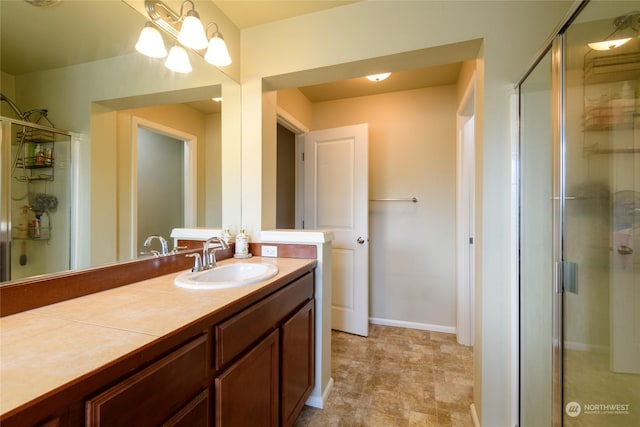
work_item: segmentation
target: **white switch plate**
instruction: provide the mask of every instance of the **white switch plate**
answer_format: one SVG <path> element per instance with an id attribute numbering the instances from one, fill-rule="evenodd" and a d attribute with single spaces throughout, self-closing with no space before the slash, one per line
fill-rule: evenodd
<path id="1" fill-rule="evenodd" d="M 277 257 L 278 255 L 278 247 L 276 246 L 268 246 L 262 245 L 261 248 L 261 255 L 264 257 Z"/>

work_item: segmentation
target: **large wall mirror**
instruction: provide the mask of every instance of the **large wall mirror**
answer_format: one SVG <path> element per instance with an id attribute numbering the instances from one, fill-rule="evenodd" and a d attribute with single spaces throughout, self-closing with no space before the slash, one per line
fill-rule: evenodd
<path id="1" fill-rule="evenodd" d="M 139 139 L 140 131 L 175 137 L 184 142 L 183 157 L 185 188 L 193 194 L 176 194 L 174 200 L 162 203 L 181 204 L 186 215 L 179 225 L 216 228 L 238 226 L 240 218 L 240 88 L 238 83 L 193 51 L 188 51 L 193 71 L 187 75 L 165 69 L 163 59 L 152 59 L 137 53 L 135 44 L 147 18 L 132 2 L 111 0 L 83 1 L 64 0 L 57 2 L 16 0 L 0 2 L 1 93 L 0 116 L 14 120 L 19 119 L 16 108 L 23 112 L 35 109 L 47 109 L 47 117 L 38 123 L 71 131 L 69 143 L 55 144 L 56 158 L 53 163 L 58 182 L 11 183 L 9 188 L 14 188 L 7 215 L 14 226 L 21 220 L 22 207 L 32 205 L 34 195 L 54 196 L 59 202 L 57 207 L 46 215 L 51 224 L 51 239 L 6 240 L 6 247 L 19 254 L 11 264 L 14 273 L 10 280 L 19 280 L 44 273 L 39 266 L 60 250 L 70 252 L 67 268 L 55 268 L 49 272 L 102 265 L 139 258 L 139 233 L 150 233 L 151 228 L 138 225 L 153 223 L 137 216 L 154 215 L 138 209 L 137 197 L 147 192 L 138 183 L 139 155 L 148 158 Z M 13 180 L 14 160 L 28 150 L 26 143 L 18 154 L 18 129 L 3 127 L 2 143 L 12 147 L 2 150 L 2 180 Z M 66 195 L 54 187 L 62 181 L 70 180 L 70 193 Z M 58 248 L 56 240 L 63 231 L 69 243 Z M 61 216 L 69 213 L 69 226 L 61 225 Z M 175 42 L 165 34 L 165 44 L 169 47 Z M 213 97 L 222 97 L 222 103 L 212 101 Z M 48 146 L 37 147 L 44 152 Z"/>

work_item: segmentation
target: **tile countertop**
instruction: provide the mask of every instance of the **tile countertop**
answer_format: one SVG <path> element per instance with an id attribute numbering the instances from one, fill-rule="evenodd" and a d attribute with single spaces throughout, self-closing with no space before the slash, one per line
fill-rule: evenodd
<path id="1" fill-rule="evenodd" d="M 241 262 L 259 262 L 276 263 L 279 271 L 275 277 L 265 281 L 240 287 L 216 290 L 195 290 L 179 288 L 172 281 L 180 272 L 162 276 L 55 304 L 0 318 L 0 414 L 4 414 L 48 392 L 52 391 L 180 328 L 222 309 L 240 298 L 267 286 L 275 280 L 315 261 L 306 259 L 252 257 Z M 220 262 L 220 265 L 241 261 L 230 259 Z"/>

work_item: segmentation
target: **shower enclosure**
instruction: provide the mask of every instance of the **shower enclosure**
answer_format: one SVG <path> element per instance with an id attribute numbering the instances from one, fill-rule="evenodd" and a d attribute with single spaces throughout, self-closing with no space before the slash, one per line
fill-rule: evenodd
<path id="1" fill-rule="evenodd" d="M 520 381 L 520 426 L 640 426 L 640 98 L 640 12 L 628 1 L 592 1 L 581 5 L 518 87 L 520 96 Z M 604 49 L 592 43 L 604 40 Z"/>
<path id="2" fill-rule="evenodd" d="M 49 126 L 46 120 L 46 110 L 41 111 L 45 114 L 30 121 L 0 117 L 0 282 L 15 280 L 38 275 L 69 270 L 71 266 L 71 208 L 70 204 L 71 168 L 71 133 Z M 34 117 L 26 114 L 25 119 Z"/>

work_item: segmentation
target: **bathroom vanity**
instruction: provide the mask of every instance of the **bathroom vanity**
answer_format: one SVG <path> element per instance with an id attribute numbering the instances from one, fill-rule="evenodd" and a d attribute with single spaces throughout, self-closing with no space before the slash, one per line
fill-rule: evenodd
<path id="1" fill-rule="evenodd" d="M 3 427 L 31 425 L 60 426 L 154 425 L 205 426 L 288 426 L 293 424 L 314 386 L 314 280 L 316 263 L 315 259 L 269 258 L 256 257 L 241 262 L 264 262 L 277 264 L 278 274 L 271 279 L 240 287 L 215 290 L 183 289 L 174 285 L 175 272 L 6 316 L 1 319 L 2 390 L 0 423 Z M 220 264 L 239 262 L 230 258 Z"/>

